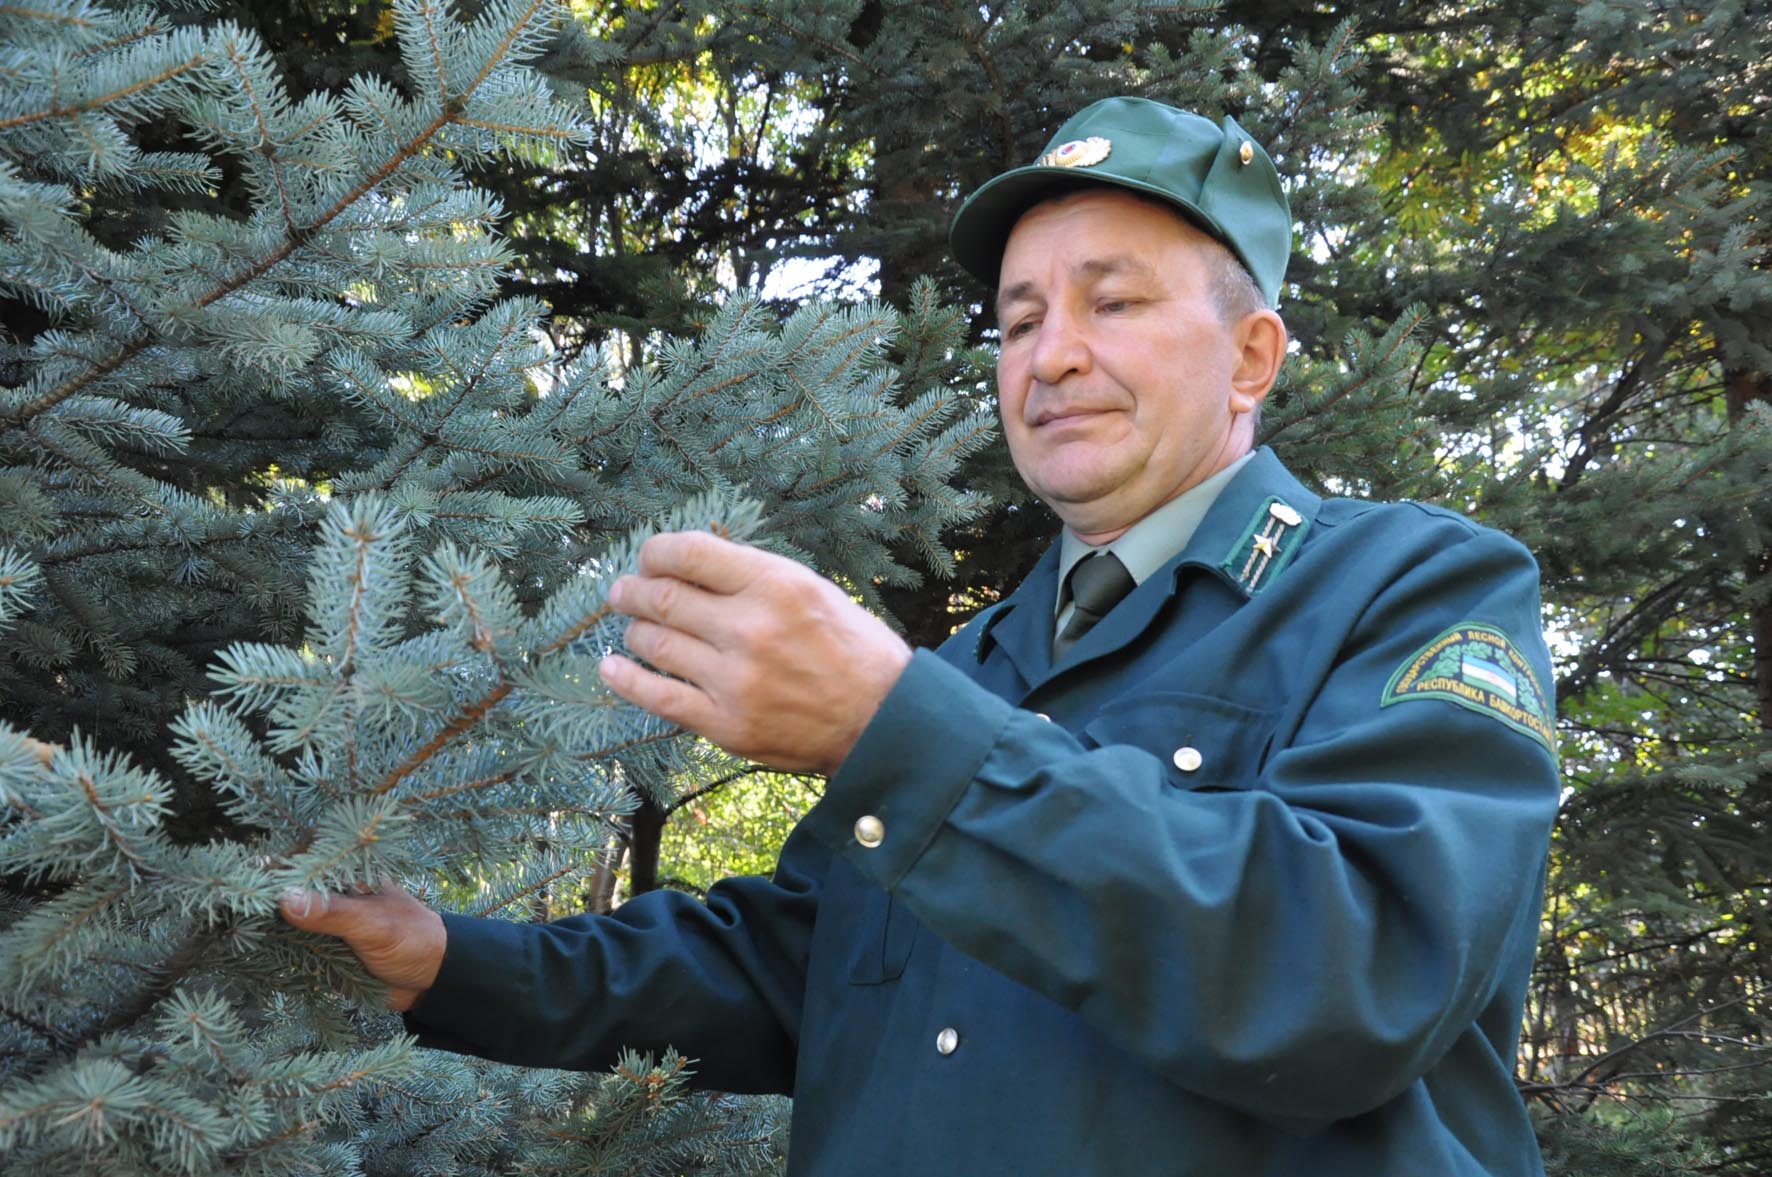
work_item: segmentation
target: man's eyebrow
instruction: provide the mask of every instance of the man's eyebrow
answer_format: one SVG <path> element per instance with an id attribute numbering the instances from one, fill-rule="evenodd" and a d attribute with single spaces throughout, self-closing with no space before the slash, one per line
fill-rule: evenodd
<path id="1" fill-rule="evenodd" d="M 1130 254 L 1117 254 L 1087 260 L 1078 267 L 1079 272 L 1088 277 L 1096 278 L 1123 273 L 1130 273 L 1140 276 L 1155 276 L 1156 269 L 1143 259 Z"/>
<path id="2" fill-rule="evenodd" d="M 1034 283 L 1030 281 L 1023 281 L 1006 288 L 1000 289 L 995 300 L 995 311 L 1000 321 L 1005 307 L 1019 301 L 1031 298 L 1034 292 Z"/>
<path id="3" fill-rule="evenodd" d="M 1114 254 L 1085 261 L 1075 268 L 1080 277 L 1093 281 L 1119 274 L 1129 274 L 1133 276 L 1155 278 L 1157 271 L 1147 261 L 1130 254 Z M 1018 301 L 1032 298 L 1037 290 L 1033 281 L 1022 281 L 1000 290 L 995 301 L 996 314 L 1001 318 L 1004 308 Z"/>

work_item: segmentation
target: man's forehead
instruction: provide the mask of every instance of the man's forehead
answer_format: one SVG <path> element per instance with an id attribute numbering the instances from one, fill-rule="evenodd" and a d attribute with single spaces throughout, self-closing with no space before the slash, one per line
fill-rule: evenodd
<path id="1" fill-rule="evenodd" d="M 1112 276 L 1128 275 L 1155 279 L 1160 276 L 1156 267 L 1147 259 L 1128 252 L 1113 252 L 1079 259 L 1066 268 L 1070 277 L 1089 284 Z M 1004 276 L 1009 281 L 999 289 L 996 302 L 999 309 L 1011 303 L 1038 297 L 1043 283 L 1032 277 L 1018 277 L 1005 272 Z"/>
<path id="2" fill-rule="evenodd" d="M 1110 224 L 1146 213 L 1152 223 L 1147 227 L 1159 235 L 1173 234 L 1190 245 L 1220 246 L 1218 239 L 1198 225 L 1181 210 L 1170 203 L 1140 194 L 1105 186 L 1090 186 L 1069 190 L 1034 202 L 1017 216 L 1000 262 L 1000 282 L 1008 278 L 1016 237 L 1028 228 L 1055 217 L 1074 223 L 1085 232 L 1090 224 Z M 1149 265 L 1148 260 L 1140 258 L 1137 250 L 1110 251 L 1116 259 L 1123 252 L 1126 263 Z M 1153 239 L 1141 232 L 1138 241 L 1147 242 Z"/>
<path id="3" fill-rule="evenodd" d="M 1029 248 L 1030 238 L 1024 236 L 1016 249 L 1015 233 L 1051 215 L 1091 220 L 1098 211 L 1109 231 L 1096 249 L 1085 244 L 1092 238 L 1085 224 L 1059 226 L 1056 249 L 1075 252 L 1063 269 L 1065 279 L 1084 288 L 1116 276 L 1158 282 L 1183 279 L 1177 271 L 1194 272 L 1202 259 L 1225 247 L 1180 212 L 1163 202 L 1103 187 L 1067 193 L 1057 199 L 1038 202 L 1021 215 L 1000 261 L 999 283 L 993 305 L 999 317 L 1010 304 L 1040 298 L 1051 273 L 1051 250 Z M 1124 223 L 1126 208 L 1150 210 L 1154 219 L 1144 224 Z"/>

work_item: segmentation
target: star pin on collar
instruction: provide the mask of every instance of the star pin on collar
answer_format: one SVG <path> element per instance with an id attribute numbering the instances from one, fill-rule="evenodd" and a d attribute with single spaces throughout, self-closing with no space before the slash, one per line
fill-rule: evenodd
<path id="1" fill-rule="evenodd" d="M 1307 530 L 1302 516 L 1295 508 L 1276 497 L 1269 499 L 1256 510 L 1242 537 L 1227 555 L 1220 567 L 1247 593 L 1253 597 L 1290 560 Z"/>

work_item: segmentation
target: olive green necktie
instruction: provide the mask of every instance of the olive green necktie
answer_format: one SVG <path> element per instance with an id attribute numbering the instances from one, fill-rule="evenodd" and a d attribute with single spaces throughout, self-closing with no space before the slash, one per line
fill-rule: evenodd
<path id="1" fill-rule="evenodd" d="M 1135 581 L 1118 557 L 1109 551 L 1091 553 L 1075 566 L 1068 577 L 1074 608 L 1064 628 L 1053 642 L 1053 661 L 1061 659 L 1075 643 L 1087 633 L 1121 600 L 1135 588 Z"/>

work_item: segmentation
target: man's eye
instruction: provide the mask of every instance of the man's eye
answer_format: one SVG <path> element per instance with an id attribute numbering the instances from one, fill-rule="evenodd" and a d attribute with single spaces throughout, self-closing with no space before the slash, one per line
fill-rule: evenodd
<path id="1" fill-rule="evenodd" d="M 1132 299 L 1106 299 L 1099 304 L 1099 309 L 1105 313 L 1119 313 L 1129 309 L 1132 305 Z"/>
<path id="2" fill-rule="evenodd" d="M 1005 338 L 1010 339 L 1018 338 L 1029 333 L 1035 325 L 1035 321 L 1030 319 L 1024 319 L 1013 324 L 1004 332 Z"/>

